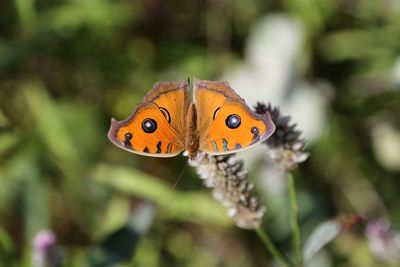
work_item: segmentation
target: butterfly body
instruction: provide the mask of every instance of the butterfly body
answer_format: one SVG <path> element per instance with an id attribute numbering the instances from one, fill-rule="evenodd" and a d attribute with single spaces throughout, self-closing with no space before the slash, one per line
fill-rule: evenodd
<path id="1" fill-rule="evenodd" d="M 195 104 L 191 103 L 188 110 L 186 124 L 187 122 L 186 129 L 186 138 L 185 147 L 187 152 L 190 159 L 194 159 L 197 155 L 197 153 L 199 150 L 199 134 L 197 130 L 197 116 Z"/>
<path id="2" fill-rule="evenodd" d="M 253 112 L 239 96 L 232 89 L 227 82 L 219 82 L 194 79 L 194 100 L 191 104 L 189 97 L 189 81 L 177 82 L 157 83 L 153 88 L 144 98 L 143 103 L 138 105 L 133 112 L 126 120 L 120 121 L 112 120 L 108 136 L 111 142 L 121 148 L 137 154 L 160 157 L 172 157 L 186 150 L 190 159 L 194 159 L 200 151 L 215 155 L 233 153 L 247 148 L 265 140 L 274 132 L 275 128 L 269 113 L 259 114 Z"/>

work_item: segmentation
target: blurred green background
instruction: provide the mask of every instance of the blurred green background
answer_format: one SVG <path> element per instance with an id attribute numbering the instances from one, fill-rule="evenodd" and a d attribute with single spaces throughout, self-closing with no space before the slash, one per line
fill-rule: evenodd
<path id="1" fill-rule="evenodd" d="M 252 105 L 258 100 L 280 106 L 282 113 L 290 115 L 304 133 L 310 158 L 295 171 L 298 190 L 302 232 L 305 239 L 320 222 L 350 214 L 359 214 L 370 220 L 385 218 L 395 230 L 400 227 L 400 3 L 395 0 L 313 0 L 251 1 L 103 0 L 13 0 L 0 3 L 0 266 L 32 266 L 32 246 L 35 236 L 42 230 L 51 230 L 56 237 L 63 259 L 63 266 L 208 266 L 272 266 L 273 261 L 254 232 L 238 229 L 226 215 L 226 210 L 214 199 L 182 156 L 170 159 L 148 158 L 127 153 L 112 145 L 106 137 L 111 117 L 125 119 L 155 82 L 181 80 L 194 77 L 212 80 L 226 79 Z M 283 251 L 290 252 L 289 207 L 284 178 L 265 158 L 265 153 L 244 154 L 258 195 L 268 210 L 263 226 Z M 373 241 L 360 229 L 346 232 L 329 245 L 309 266 L 399 266 L 399 257 L 382 256 L 373 247 Z M 172 186 L 181 175 L 177 188 Z"/>

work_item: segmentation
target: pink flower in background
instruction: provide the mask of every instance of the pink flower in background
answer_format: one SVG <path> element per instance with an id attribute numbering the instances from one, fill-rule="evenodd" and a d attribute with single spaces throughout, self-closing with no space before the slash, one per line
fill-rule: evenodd
<path id="1" fill-rule="evenodd" d="M 43 230 L 38 232 L 35 237 L 33 241 L 32 260 L 33 266 L 38 267 L 54 267 L 61 266 L 62 256 L 60 248 L 58 247 L 56 237 L 52 231 L 48 230 Z"/>
<path id="2" fill-rule="evenodd" d="M 371 222 L 367 225 L 365 233 L 367 237 L 369 242 L 369 246 L 371 250 L 378 259 L 384 261 L 392 263 L 400 263 L 400 232 L 396 231 L 391 227 L 390 222 L 386 219 L 382 219 L 377 220 Z"/>

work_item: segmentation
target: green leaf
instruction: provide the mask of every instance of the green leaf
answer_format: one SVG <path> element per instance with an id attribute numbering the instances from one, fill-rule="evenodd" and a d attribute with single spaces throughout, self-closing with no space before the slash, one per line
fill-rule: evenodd
<path id="1" fill-rule="evenodd" d="M 141 236 L 147 231 L 151 224 L 154 216 L 154 209 L 153 205 L 147 203 L 141 207 L 133 214 L 130 222 L 115 231 L 106 237 L 100 242 L 99 246 L 95 247 L 89 257 L 89 266 L 94 267 L 99 267 L 114 266 L 118 263 L 124 261 L 129 260 L 132 256 L 135 250 L 137 244 Z"/>
<path id="2" fill-rule="evenodd" d="M 180 192 L 172 188 L 172 185 L 169 185 L 159 180 L 155 177 L 130 167 L 114 165 L 104 163 L 96 165 L 90 175 L 95 181 L 119 191 L 134 196 L 150 200 L 161 207 L 168 217 L 179 220 L 190 221 L 198 223 L 205 222 L 223 225 L 227 225 L 230 221 L 226 214 L 227 212 L 223 207 L 211 198 L 210 194 L 203 192 Z"/>
<path id="3" fill-rule="evenodd" d="M 325 246 L 329 243 L 333 241 L 341 232 L 342 228 L 340 222 L 336 220 L 331 220 L 333 221 L 328 221 L 321 224 L 314 230 L 306 242 L 303 248 L 302 252 L 304 261 L 306 262 L 310 260 Z"/>
<path id="4" fill-rule="evenodd" d="M 35 1 L 33 0 L 15 0 L 15 5 L 18 16 L 23 29 L 27 31 L 34 29 L 35 23 L 36 25 L 37 16 L 35 8 Z"/>
<path id="5" fill-rule="evenodd" d="M 12 256 L 15 252 L 15 245 L 10 235 L 1 227 L 0 228 L 0 255 L 3 257 L 12 257 Z M 0 262 L 1 264 L 1 259 Z"/>

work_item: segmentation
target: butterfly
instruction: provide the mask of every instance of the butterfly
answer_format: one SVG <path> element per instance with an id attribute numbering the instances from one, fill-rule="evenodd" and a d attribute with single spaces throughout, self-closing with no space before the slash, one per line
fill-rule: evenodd
<path id="1" fill-rule="evenodd" d="M 220 155 L 232 153 L 246 149 L 265 140 L 272 135 L 275 130 L 275 126 L 269 113 L 257 114 L 250 109 L 245 102 L 230 86 L 227 82 L 210 81 L 194 79 L 193 84 L 193 93 L 194 101 L 190 102 L 190 81 L 156 83 L 144 98 L 142 103 L 136 106 L 133 112 L 126 120 L 118 121 L 112 118 L 108 136 L 109 140 L 117 146 L 127 151 L 146 156 L 161 157 L 173 157 L 186 150 L 190 159 L 195 159 L 199 152 L 204 152 L 211 155 Z"/>

